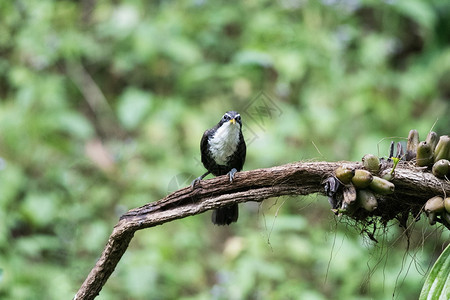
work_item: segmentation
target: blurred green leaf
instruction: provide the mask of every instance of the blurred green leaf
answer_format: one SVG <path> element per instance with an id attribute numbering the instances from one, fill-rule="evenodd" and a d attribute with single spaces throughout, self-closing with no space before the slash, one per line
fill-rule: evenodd
<path id="1" fill-rule="evenodd" d="M 93 129 L 91 124 L 88 122 L 84 116 L 76 112 L 65 112 L 67 113 L 62 113 L 58 115 L 58 125 L 61 129 L 63 131 L 74 137 L 82 140 L 86 140 L 92 137 L 94 133 L 94 129 Z"/>
<path id="2" fill-rule="evenodd" d="M 450 243 L 444 250 L 436 261 L 426 279 L 421 292 L 419 300 L 430 299 L 450 299 Z"/>
<path id="3" fill-rule="evenodd" d="M 21 207 L 21 211 L 25 219 L 30 222 L 33 226 L 42 227 L 46 226 L 51 224 L 57 215 L 59 207 L 56 195 L 50 194 L 30 194 L 24 199 L 24 203 Z"/>
<path id="4" fill-rule="evenodd" d="M 408 16 L 412 20 L 416 21 L 427 30 L 431 30 L 435 24 L 436 20 L 436 16 L 432 6 L 429 2 L 425 2 L 416 0 L 408 1 L 410 0 L 403 0 L 399 1 L 395 1 L 394 5 L 399 13 Z"/>
<path id="5" fill-rule="evenodd" d="M 268 67 L 272 65 L 273 64 L 273 60 L 271 56 L 267 53 L 262 52 L 260 51 L 248 50 L 244 50 L 244 51 L 237 53 L 237 54 L 234 58 L 235 62 L 238 64 L 242 64 L 244 65 L 249 64 L 253 64 L 258 65 L 264 67 Z"/>
<path id="6" fill-rule="evenodd" d="M 151 94 L 135 88 L 128 88 L 121 96 L 118 105 L 118 116 L 123 126 L 128 129 L 135 129 L 143 120 L 146 117 L 152 106 L 153 101 L 153 97 Z"/>

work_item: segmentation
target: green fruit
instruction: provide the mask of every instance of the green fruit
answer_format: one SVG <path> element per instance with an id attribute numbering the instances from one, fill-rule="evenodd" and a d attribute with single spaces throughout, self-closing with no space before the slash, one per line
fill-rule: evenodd
<path id="1" fill-rule="evenodd" d="M 424 209 L 428 216 L 430 225 L 434 225 L 436 222 L 436 218 L 437 214 L 439 214 L 443 212 L 445 212 L 445 207 L 444 200 L 441 196 L 436 196 L 431 198 L 426 202 Z"/>
<path id="2" fill-rule="evenodd" d="M 431 148 L 430 144 L 426 143 L 428 142 L 423 141 L 422 143 L 421 141 L 417 147 L 417 151 L 416 162 L 417 166 L 422 167 L 428 166 L 432 164 L 433 162 L 433 151 Z"/>
<path id="3" fill-rule="evenodd" d="M 369 171 L 361 169 L 357 169 L 356 171 L 355 169 L 355 174 L 351 180 L 355 187 L 361 189 L 366 188 L 370 184 L 373 179 L 373 176 Z"/>
<path id="4" fill-rule="evenodd" d="M 430 213 L 439 213 L 443 212 L 445 208 L 444 205 L 444 200 L 443 198 L 439 196 L 437 196 L 430 198 L 426 203 L 424 209 L 425 212 Z"/>
<path id="5" fill-rule="evenodd" d="M 372 154 L 366 154 L 362 159 L 363 164 L 365 169 L 366 169 L 373 173 L 378 173 L 380 169 L 380 162 L 378 157 Z"/>
<path id="6" fill-rule="evenodd" d="M 441 159 L 446 159 L 450 160 L 450 137 L 445 135 L 444 135 L 440 137 L 439 142 L 438 142 L 434 151 L 434 161 L 436 162 L 440 160 Z"/>
<path id="7" fill-rule="evenodd" d="M 448 212 L 446 213 L 450 213 L 450 197 L 446 197 L 444 200 L 444 204 L 445 210 Z"/>
<path id="8" fill-rule="evenodd" d="M 380 178 L 390 181 L 394 178 L 395 174 L 395 172 L 392 173 L 390 172 L 386 173 Z"/>
<path id="9" fill-rule="evenodd" d="M 417 131 L 418 130 L 410 130 L 408 137 L 407 145 L 406 158 L 407 161 L 411 160 L 415 158 L 416 158 L 417 147 L 419 143 L 419 135 Z"/>
<path id="10" fill-rule="evenodd" d="M 339 167 L 335 170 L 336 179 L 337 177 L 342 183 L 346 184 L 350 183 L 351 180 L 355 173 L 355 169 L 347 165 L 343 165 Z"/>
<path id="11" fill-rule="evenodd" d="M 391 194 L 393 193 L 395 189 L 395 185 L 393 183 L 386 180 L 382 178 L 375 176 L 373 176 L 373 179 L 369 186 L 370 189 L 375 192 L 375 193 L 384 195 Z"/>
<path id="12" fill-rule="evenodd" d="M 449 171 L 450 167 L 450 163 L 449 161 L 445 159 L 438 160 L 440 161 L 435 162 L 432 168 L 432 173 L 437 177 L 441 178 L 445 176 Z"/>
<path id="13" fill-rule="evenodd" d="M 426 140 L 425 140 L 431 147 L 434 152 L 434 150 L 439 140 L 439 138 L 435 131 L 430 131 L 427 136 Z"/>
<path id="14" fill-rule="evenodd" d="M 438 215 L 434 212 L 430 212 L 429 214 L 428 212 L 429 223 L 430 225 L 434 225 L 436 222 L 436 215 Z"/>
<path id="15" fill-rule="evenodd" d="M 378 207 L 378 203 L 376 198 L 374 194 L 370 191 L 366 190 L 358 190 L 357 194 L 358 204 L 366 210 L 370 212 L 374 211 Z"/>

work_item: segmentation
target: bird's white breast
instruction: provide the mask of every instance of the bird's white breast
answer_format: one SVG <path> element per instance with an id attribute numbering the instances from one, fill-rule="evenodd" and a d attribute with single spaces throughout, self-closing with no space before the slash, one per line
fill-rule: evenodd
<path id="1" fill-rule="evenodd" d="M 240 125 L 237 123 L 233 124 L 228 121 L 220 126 L 215 133 L 209 141 L 210 151 L 215 162 L 220 165 L 226 165 L 230 156 L 236 151 L 239 141 Z"/>

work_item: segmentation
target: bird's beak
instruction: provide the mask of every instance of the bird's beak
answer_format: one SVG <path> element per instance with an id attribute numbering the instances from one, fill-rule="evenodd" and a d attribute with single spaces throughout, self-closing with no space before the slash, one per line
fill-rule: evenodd
<path id="1" fill-rule="evenodd" d="M 232 122 L 230 123 L 235 124 L 236 122 L 236 120 L 234 119 L 232 119 L 228 122 Z"/>

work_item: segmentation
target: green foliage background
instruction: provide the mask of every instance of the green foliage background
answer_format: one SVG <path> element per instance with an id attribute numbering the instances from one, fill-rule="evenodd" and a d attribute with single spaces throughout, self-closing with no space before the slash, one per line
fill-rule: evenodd
<path id="1" fill-rule="evenodd" d="M 233 109 L 241 111 L 248 145 L 246 170 L 272 166 L 300 160 L 358 160 L 366 153 L 385 155 L 391 137 L 405 137 L 413 127 L 424 137 L 432 127 L 440 134 L 449 134 L 450 92 L 450 4 L 446 1 L 395 0 L 391 1 L 334 0 L 313 1 L 297 0 L 229 2 L 196 0 L 186 1 L 78 1 L 32 0 L 0 2 L 0 158 L 0 299 L 71 299 L 97 260 L 115 223 L 124 211 L 161 198 L 205 171 L 199 163 L 199 141 L 204 130 L 216 124 L 223 112 Z M 449 234 L 422 221 L 411 226 L 409 250 L 405 235 L 395 223 L 373 243 L 359 234 L 361 228 L 336 222 L 323 196 L 271 199 L 261 204 L 242 204 L 239 223 L 224 229 L 211 225 L 208 213 L 139 232 L 98 299 L 384 299 L 413 299 L 418 297 L 426 272 L 448 241 Z"/>

